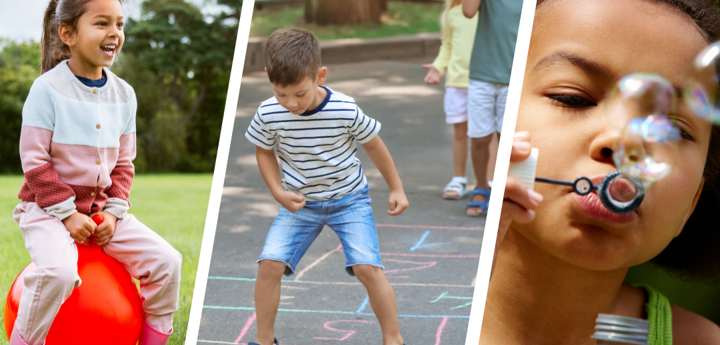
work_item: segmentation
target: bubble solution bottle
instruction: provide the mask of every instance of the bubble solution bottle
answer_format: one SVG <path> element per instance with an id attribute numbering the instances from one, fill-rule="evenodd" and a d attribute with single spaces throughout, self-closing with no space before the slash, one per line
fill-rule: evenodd
<path id="1" fill-rule="evenodd" d="M 600 314 L 596 320 L 595 333 L 591 338 L 596 340 L 596 345 L 609 345 L 632 344 L 647 345 L 649 332 L 649 321 L 641 319 L 605 314 Z"/>

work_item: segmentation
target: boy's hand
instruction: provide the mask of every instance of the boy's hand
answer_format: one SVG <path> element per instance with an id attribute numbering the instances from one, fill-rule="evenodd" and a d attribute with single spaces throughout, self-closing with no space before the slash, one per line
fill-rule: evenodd
<path id="1" fill-rule="evenodd" d="M 523 224 L 528 223 L 534 219 L 535 215 L 534 209 L 538 207 L 543 199 L 542 195 L 534 191 L 529 189 L 514 177 L 508 176 L 507 180 L 499 225 L 495 251 L 495 257 L 499 248 L 512 222 L 517 222 Z M 520 162 L 526 160 L 529 156 L 531 152 L 530 137 L 528 132 L 516 132 L 514 138 L 510 160 L 512 162 Z M 493 270 L 495 263 L 495 259 L 493 262 Z"/>
<path id="2" fill-rule="evenodd" d="M 391 191 L 389 199 L 389 207 L 388 214 L 392 216 L 400 215 L 409 205 L 408 201 L 405 194 L 402 189 L 397 191 Z"/>
<path id="3" fill-rule="evenodd" d="M 305 197 L 300 193 L 295 193 L 288 191 L 283 190 L 283 191 L 277 193 L 277 195 L 273 195 L 276 201 L 292 213 L 296 212 L 304 207 L 306 203 Z"/>
<path id="4" fill-rule="evenodd" d="M 95 243 L 100 246 L 107 244 L 114 234 L 116 226 L 117 218 L 112 214 L 108 212 L 103 211 L 97 213 L 103 215 L 103 222 L 97 226 L 97 230 L 95 232 L 92 236 Z"/>
<path id="5" fill-rule="evenodd" d="M 62 221 L 66 228 L 70 233 L 71 237 L 78 243 L 83 243 L 86 239 L 90 237 L 96 229 L 96 225 L 90 217 L 78 212 L 76 212 L 70 216 L 62 220 Z"/>
<path id="6" fill-rule="evenodd" d="M 425 82 L 430 85 L 436 84 L 440 84 L 439 83 L 441 79 L 441 76 L 438 70 L 431 64 L 425 64 L 424 63 L 423 68 L 428 69 L 428 72 L 424 79 Z"/>

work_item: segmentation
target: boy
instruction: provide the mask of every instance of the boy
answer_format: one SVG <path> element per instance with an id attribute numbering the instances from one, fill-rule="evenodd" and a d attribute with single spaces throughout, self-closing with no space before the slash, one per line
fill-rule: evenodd
<path id="1" fill-rule="evenodd" d="M 379 251 L 377 232 L 368 194 L 369 188 L 359 160 L 355 156 L 358 143 L 362 145 L 388 184 L 390 191 L 390 215 L 400 215 L 409 205 L 391 155 L 378 135 L 380 123 L 364 114 L 355 104 L 352 98 L 323 86 L 327 75 L 327 67 L 321 67 L 319 42 L 312 33 L 293 29 L 280 29 L 275 31 L 267 41 L 265 52 L 265 65 L 275 96 L 262 103 L 246 133 L 246 137 L 256 145 L 256 156 L 261 173 L 273 196 L 282 207 L 267 236 L 263 251 L 258 261 L 259 265 L 255 288 L 255 304 L 258 329 L 256 342 L 248 345 L 269 345 L 277 343 L 273 330 L 280 299 L 281 274 L 292 275 L 298 262 L 326 224 L 339 235 L 346 258 L 346 271 L 357 277 L 367 290 L 371 306 L 381 325 L 384 345 L 402 345 L 403 341 L 399 331 L 396 302 L 393 290 L 383 272 Z M 282 162 L 282 169 L 285 179 L 281 181 L 278 164 L 273 148 Z"/>

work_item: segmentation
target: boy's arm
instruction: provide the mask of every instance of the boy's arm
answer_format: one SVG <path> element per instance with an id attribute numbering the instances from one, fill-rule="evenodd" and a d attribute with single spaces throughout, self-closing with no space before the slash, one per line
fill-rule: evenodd
<path id="1" fill-rule="evenodd" d="M 277 159 L 273 150 L 267 150 L 258 146 L 256 149 L 256 157 L 261 174 L 272 194 L 275 200 L 291 212 L 296 212 L 305 206 L 305 197 L 299 193 L 296 194 L 288 191 L 285 191 L 281 183 L 281 179 Z"/>
<path id="2" fill-rule="evenodd" d="M 386 146 L 378 135 L 362 145 L 365 150 L 386 181 L 390 190 L 390 194 L 389 205 L 390 209 L 387 213 L 393 216 L 400 214 L 407 208 L 409 204 L 404 192 L 401 179 L 398 174 L 392 158 Z"/>
<path id="3" fill-rule="evenodd" d="M 465 17 L 470 18 L 471 18 L 476 14 L 479 9 L 481 1 L 482 0 L 462 0 L 462 11 Z"/>

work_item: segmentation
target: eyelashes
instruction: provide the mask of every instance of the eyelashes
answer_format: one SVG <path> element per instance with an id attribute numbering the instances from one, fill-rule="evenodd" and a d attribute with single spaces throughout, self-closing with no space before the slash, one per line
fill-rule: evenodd
<path id="1" fill-rule="evenodd" d="M 590 107 L 598 105 L 596 103 L 585 98 L 577 95 L 563 94 L 553 94 L 551 95 L 547 95 L 547 97 L 557 102 L 558 102 L 567 107 L 575 108 Z"/>
<path id="2" fill-rule="evenodd" d="M 584 97 L 576 95 L 568 94 L 552 94 L 545 96 L 551 99 L 555 102 L 559 103 L 558 105 L 563 107 L 580 109 L 584 108 L 597 106 L 598 104 Z M 692 136 L 681 128 L 681 126 L 676 126 L 680 132 L 681 137 L 687 140 L 695 142 L 695 140 Z"/>

